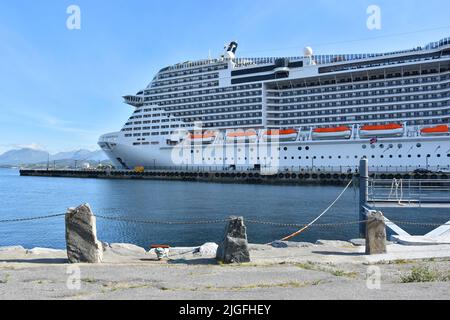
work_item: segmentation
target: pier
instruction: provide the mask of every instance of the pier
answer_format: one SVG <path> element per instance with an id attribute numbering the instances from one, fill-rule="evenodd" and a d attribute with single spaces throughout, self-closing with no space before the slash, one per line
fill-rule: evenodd
<path id="1" fill-rule="evenodd" d="M 281 170 L 276 173 L 269 173 L 259 170 L 227 170 L 211 168 L 186 169 L 168 167 L 170 168 L 163 168 L 139 170 L 78 170 L 70 169 L 66 170 L 50 169 L 20 169 L 20 176 L 53 177 L 78 178 L 113 179 L 130 179 L 153 180 L 190 181 L 225 183 L 243 183 L 266 184 L 314 185 L 344 185 L 354 178 L 359 178 L 358 169 L 347 169 L 339 171 L 329 171 L 327 168 L 303 169 L 298 168 Z M 382 180 L 402 179 L 404 181 L 422 180 L 427 179 L 432 181 L 450 179 L 450 173 L 439 172 L 435 173 L 419 173 L 395 171 L 391 171 L 371 170 L 369 176 L 371 179 Z"/>

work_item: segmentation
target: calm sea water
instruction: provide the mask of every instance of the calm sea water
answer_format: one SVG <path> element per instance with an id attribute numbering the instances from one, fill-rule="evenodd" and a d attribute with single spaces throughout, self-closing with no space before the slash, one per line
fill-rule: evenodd
<path id="1" fill-rule="evenodd" d="M 231 215 L 241 215 L 248 219 L 253 219 L 286 223 L 307 223 L 313 219 L 329 205 L 341 191 L 343 187 L 321 186 L 283 186 L 199 183 L 191 182 L 111 180 L 26 177 L 20 177 L 18 171 L 13 169 L 0 169 L 0 220 L 60 213 L 64 213 L 68 207 L 73 207 L 88 202 L 95 213 L 112 216 L 124 216 L 143 220 L 148 219 L 165 221 L 182 220 L 205 220 L 226 218 Z M 193 246 L 212 241 L 217 242 L 222 238 L 225 224 L 191 225 L 159 225 L 127 223 L 97 219 L 98 238 L 106 242 L 125 242 L 147 247 L 153 243 L 165 243 L 175 246 Z M 11 223 L 0 223 L 0 246 L 21 245 L 27 248 L 38 247 L 65 248 L 64 217 L 58 217 L 47 220 Z M 357 190 L 350 188 L 341 199 L 318 223 L 328 223 L 358 220 L 357 205 L 358 199 Z M 384 212 L 392 220 L 407 220 L 438 223 L 443 223 L 449 220 L 450 216 L 448 209 L 391 209 Z M 348 240 L 357 237 L 358 229 L 356 225 L 336 228 L 311 228 L 294 240 L 314 242 L 318 239 Z M 295 228 L 248 224 L 248 233 L 249 241 L 255 243 L 266 243 L 280 238 L 294 232 Z M 408 231 L 421 234 L 430 231 L 431 227 L 404 227 Z"/>

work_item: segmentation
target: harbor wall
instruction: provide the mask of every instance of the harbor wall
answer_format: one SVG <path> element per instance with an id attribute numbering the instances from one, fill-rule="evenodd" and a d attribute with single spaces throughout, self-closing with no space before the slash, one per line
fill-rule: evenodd
<path id="1" fill-rule="evenodd" d="M 359 173 L 316 172 L 279 172 L 275 174 L 266 175 L 262 174 L 258 171 L 215 171 L 207 172 L 203 171 L 163 170 L 146 170 L 142 172 L 135 171 L 115 170 L 56 170 L 20 169 L 20 176 L 53 177 L 82 178 L 109 179 L 125 179 L 158 180 L 191 181 L 225 183 L 242 183 L 265 184 L 318 185 L 345 185 L 352 179 L 359 178 Z M 371 178 L 380 179 L 448 179 L 450 174 L 442 173 L 432 173 L 428 174 L 406 173 L 378 172 L 369 174 Z"/>

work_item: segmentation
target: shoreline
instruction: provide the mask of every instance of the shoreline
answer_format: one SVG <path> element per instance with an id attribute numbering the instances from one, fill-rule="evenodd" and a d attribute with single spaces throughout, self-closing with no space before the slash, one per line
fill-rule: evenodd
<path id="1" fill-rule="evenodd" d="M 109 244 L 104 251 L 104 261 L 100 264 L 68 264 L 65 250 L 37 248 L 27 250 L 21 247 L 0 247 L 0 299 L 195 299 L 218 299 L 226 296 L 229 300 L 242 299 L 450 299 L 450 245 L 418 246 L 406 246 L 388 243 L 388 254 L 364 256 L 364 246 L 355 246 L 349 242 L 322 240 L 318 244 L 295 242 L 279 242 L 274 246 L 249 244 L 251 263 L 225 265 L 217 263 L 211 252 L 193 254 L 195 247 L 172 248 L 168 260 L 157 261 L 155 254 L 130 244 Z M 436 277 L 427 282 L 408 281 L 414 268 L 423 272 L 430 271 Z M 367 278 L 373 267 L 380 272 L 380 289 L 369 288 Z M 75 290 L 67 287 L 68 277 L 72 274 L 70 270 L 78 270 L 80 274 L 80 288 Z"/>

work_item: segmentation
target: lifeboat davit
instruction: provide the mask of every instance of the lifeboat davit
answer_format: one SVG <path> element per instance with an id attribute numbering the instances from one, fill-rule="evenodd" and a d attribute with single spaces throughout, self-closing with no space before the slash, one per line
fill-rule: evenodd
<path id="1" fill-rule="evenodd" d="M 359 133 L 360 137 L 377 137 L 384 136 L 382 137 L 395 136 L 402 136 L 404 132 L 404 129 L 402 125 L 396 124 L 389 124 L 385 125 L 366 125 L 361 127 Z"/>
<path id="2" fill-rule="evenodd" d="M 248 131 L 235 131 L 227 132 L 226 137 L 227 141 L 236 142 L 253 142 L 257 140 L 257 135 L 256 131 L 250 130 Z"/>
<path id="3" fill-rule="evenodd" d="M 205 133 L 193 134 L 188 135 L 188 140 L 189 140 L 193 143 L 211 143 L 215 140 L 216 136 L 216 133 L 212 132 L 203 132 Z"/>
<path id="4" fill-rule="evenodd" d="M 273 129 L 269 129 L 271 130 L 266 130 L 263 135 L 264 140 L 267 141 L 277 140 L 280 141 L 293 141 L 297 139 L 298 134 L 298 130 L 294 129 L 285 129 L 281 130 Z"/>
<path id="5" fill-rule="evenodd" d="M 348 139 L 350 138 L 352 133 L 352 129 L 350 127 L 344 126 L 339 126 L 339 127 L 317 128 L 312 130 L 312 138 L 315 139 Z"/>
<path id="6" fill-rule="evenodd" d="M 421 131 L 420 130 L 422 136 L 431 136 L 442 135 L 446 135 L 450 134 L 448 125 L 440 125 L 436 126 L 424 128 L 422 128 Z"/>

